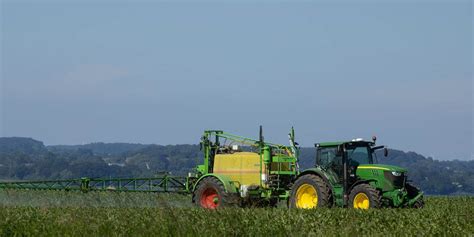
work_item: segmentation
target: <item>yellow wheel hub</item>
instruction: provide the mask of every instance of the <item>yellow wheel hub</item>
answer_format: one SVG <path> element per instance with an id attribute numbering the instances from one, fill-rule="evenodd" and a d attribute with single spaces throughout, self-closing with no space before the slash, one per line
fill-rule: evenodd
<path id="1" fill-rule="evenodd" d="M 318 195 L 316 190 L 312 185 L 308 184 L 303 184 L 297 189 L 296 196 L 296 207 L 298 208 L 309 209 L 317 207 L 318 199 Z"/>
<path id="2" fill-rule="evenodd" d="M 354 208 L 359 209 L 369 209 L 370 205 L 370 202 L 368 196 L 364 193 L 359 193 L 354 197 L 353 206 Z"/>

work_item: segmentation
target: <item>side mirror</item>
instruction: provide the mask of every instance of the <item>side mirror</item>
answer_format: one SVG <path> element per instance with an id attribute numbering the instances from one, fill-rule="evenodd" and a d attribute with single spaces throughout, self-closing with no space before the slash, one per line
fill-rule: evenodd
<path id="1" fill-rule="evenodd" d="M 388 155 L 388 149 L 386 148 L 384 148 L 384 157 L 387 157 Z"/>

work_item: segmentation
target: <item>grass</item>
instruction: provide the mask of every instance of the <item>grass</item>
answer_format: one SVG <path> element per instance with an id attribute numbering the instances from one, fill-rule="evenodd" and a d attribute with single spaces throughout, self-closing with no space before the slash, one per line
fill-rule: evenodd
<path id="1" fill-rule="evenodd" d="M 356 210 L 339 208 L 310 210 L 290 210 L 285 208 L 265 209 L 231 208 L 213 211 L 196 208 L 191 205 L 189 196 L 171 194 L 125 193 L 96 192 L 90 193 L 47 191 L 0 191 L 0 236 L 264 236 L 310 236 L 323 235 L 350 236 L 373 235 L 411 236 L 415 235 L 470 236 L 474 235 L 474 197 L 429 197 L 426 201 L 426 206 L 423 210 L 405 209 Z"/>

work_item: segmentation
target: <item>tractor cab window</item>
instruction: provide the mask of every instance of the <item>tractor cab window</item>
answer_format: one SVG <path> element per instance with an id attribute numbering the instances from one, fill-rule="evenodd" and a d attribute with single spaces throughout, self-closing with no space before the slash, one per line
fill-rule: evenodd
<path id="1" fill-rule="evenodd" d="M 325 167 L 331 162 L 334 160 L 336 149 L 334 148 L 322 148 L 318 150 L 317 155 L 317 161 L 318 165 Z"/>
<path id="2" fill-rule="evenodd" d="M 340 154 L 338 156 L 337 152 L 337 148 L 335 147 L 329 147 L 325 148 L 322 148 L 318 149 L 317 156 L 317 164 L 323 167 L 328 167 L 341 166 L 342 164 L 342 158 Z"/>
<path id="3" fill-rule="evenodd" d="M 356 146 L 350 147 L 350 146 L 346 149 L 347 153 L 347 157 L 349 161 L 350 166 L 357 166 L 361 164 L 372 164 L 373 162 L 372 155 L 370 151 L 368 146 Z"/>

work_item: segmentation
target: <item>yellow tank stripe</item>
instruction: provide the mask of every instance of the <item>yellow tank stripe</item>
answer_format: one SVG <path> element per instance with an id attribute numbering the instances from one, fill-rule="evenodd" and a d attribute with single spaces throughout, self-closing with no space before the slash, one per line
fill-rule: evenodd
<path id="1" fill-rule="evenodd" d="M 260 171 L 258 170 L 214 170 L 213 173 L 260 173 Z"/>

